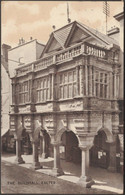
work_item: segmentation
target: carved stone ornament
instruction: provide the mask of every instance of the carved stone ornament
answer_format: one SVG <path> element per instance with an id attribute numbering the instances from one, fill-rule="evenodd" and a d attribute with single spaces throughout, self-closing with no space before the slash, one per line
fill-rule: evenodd
<path id="1" fill-rule="evenodd" d="M 95 133 L 81 133 L 83 134 L 78 134 L 79 140 L 80 144 L 79 142 L 79 147 L 82 149 L 87 150 L 85 149 L 89 149 L 93 146 L 94 136 L 95 138 Z"/>

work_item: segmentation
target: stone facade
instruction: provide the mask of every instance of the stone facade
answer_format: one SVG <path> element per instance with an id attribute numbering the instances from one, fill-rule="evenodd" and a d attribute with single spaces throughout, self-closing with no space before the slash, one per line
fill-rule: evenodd
<path id="1" fill-rule="evenodd" d="M 72 131 L 77 137 L 81 151 L 81 168 L 81 177 L 78 183 L 80 185 L 88 187 L 93 184 L 93 180 L 86 174 L 88 174 L 87 170 L 89 166 L 89 149 L 93 146 L 95 137 L 101 129 L 106 135 L 106 142 L 109 143 L 109 152 L 113 151 L 114 153 L 113 160 L 110 160 L 110 170 L 115 171 L 116 169 L 116 138 L 119 132 L 119 108 L 117 102 L 117 88 L 118 76 L 114 70 L 114 66 L 117 70 L 120 64 L 114 60 L 116 59 L 111 59 L 109 53 L 116 51 L 118 51 L 118 46 L 109 49 L 110 43 L 106 43 L 105 39 L 102 41 L 100 37 L 96 38 L 93 34 L 88 32 L 84 26 L 76 22 L 74 22 L 62 28 L 64 32 L 60 29 L 55 32 L 58 38 L 58 33 L 62 33 L 63 40 L 62 44 L 56 38 L 52 35 L 46 46 L 40 59 L 35 62 L 28 64 L 16 69 L 16 76 L 12 78 L 13 98 L 13 102 L 11 106 L 10 123 L 10 129 L 14 132 L 17 143 L 17 163 L 23 163 L 19 150 L 22 137 L 22 133 L 24 129 L 28 132 L 32 143 L 33 153 L 33 164 L 32 168 L 36 169 L 41 168 L 38 159 L 38 148 L 39 136 L 43 137 L 43 141 L 46 133 L 49 135 L 54 153 L 54 166 L 52 170 L 52 175 L 59 175 L 64 174 L 60 164 L 60 153 L 59 148 L 62 143 L 62 137 L 63 133 Z M 76 32 L 89 37 L 88 42 L 82 41 L 79 44 L 76 36 Z M 67 40 L 65 36 L 66 36 L 67 29 L 70 31 Z M 92 40 L 96 41 L 98 45 L 91 44 Z M 50 47 L 53 52 L 53 55 L 49 50 Z M 100 46 L 100 41 L 105 47 Z M 72 32 L 72 38 L 69 37 Z M 108 38 L 107 42 L 111 42 Z M 63 43 L 64 44 L 63 48 L 61 48 Z M 71 31 L 75 28 L 74 32 Z"/>

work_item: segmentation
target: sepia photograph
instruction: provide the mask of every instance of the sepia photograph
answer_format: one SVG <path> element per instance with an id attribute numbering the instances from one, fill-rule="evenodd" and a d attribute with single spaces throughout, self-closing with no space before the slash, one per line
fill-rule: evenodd
<path id="1" fill-rule="evenodd" d="M 2 0 L 1 3 L 1 194 L 107 194 L 124 194 L 124 99 L 124 1 L 57 1 L 20 1 Z"/>

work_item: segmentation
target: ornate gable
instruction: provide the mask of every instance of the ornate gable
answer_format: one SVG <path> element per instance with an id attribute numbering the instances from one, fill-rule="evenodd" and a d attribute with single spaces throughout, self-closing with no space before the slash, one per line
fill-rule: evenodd
<path id="1" fill-rule="evenodd" d="M 60 43 L 54 38 L 53 39 L 47 51 L 48 52 L 49 52 L 60 49 L 61 47 Z"/>
<path id="2" fill-rule="evenodd" d="M 78 22 L 75 21 L 57 30 L 52 33 L 49 40 L 46 45 L 44 49 L 41 58 L 43 55 L 47 55 L 47 53 L 56 51 L 62 49 L 64 49 L 74 44 L 76 44 L 79 42 L 84 41 L 103 47 L 107 47 L 108 49 L 114 46 L 118 46 L 118 43 L 113 39 L 104 34 L 101 33 L 96 30 Z"/>
<path id="3" fill-rule="evenodd" d="M 71 45 L 79 42 L 91 36 L 89 35 L 85 32 L 76 26 L 74 30 L 73 34 L 70 39 L 68 45 Z"/>

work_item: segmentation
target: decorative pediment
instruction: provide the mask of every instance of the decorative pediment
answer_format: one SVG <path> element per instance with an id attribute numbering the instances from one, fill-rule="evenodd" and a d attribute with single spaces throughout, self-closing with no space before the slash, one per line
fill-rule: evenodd
<path id="1" fill-rule="evenodd" d="M 81 23 L 75 21 L 71 23 L 67 25 L 66 25 L 59 29 L 53 32 L 52 33 L 44 49 L 41 57 L 45 55 L 46 53 L 59 50 L 60 49 L 64 49 L 72 45 L 82 41 L 91 42 L 89 43 L 104 47 L 110 48 L 119 44 L 114 40 L 107 36 L 108 35 L 103 34 L 96 30 Z"/>
<path id="2" fill-rule="evenodd" d="M 60 49 L 61 47 L 60 43 L 53 37 L 53 38 L 46 52 L 48 53 L 49 52 Z"/>
<path id="3" fill-rule="evenodd" d="M 76 27 L 73 32 L 73 36 L 72 34 L 71 37 L 69 41 L 68 45 L 71 45 L 79 42 L 91 36 L 89 35 L 85 32 L 76 26 Z"/>

